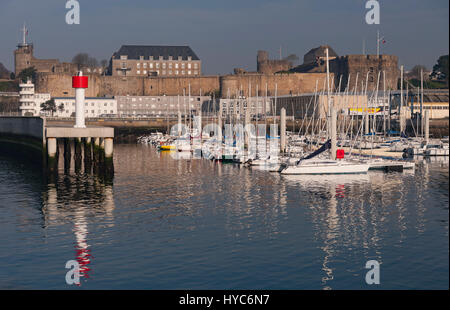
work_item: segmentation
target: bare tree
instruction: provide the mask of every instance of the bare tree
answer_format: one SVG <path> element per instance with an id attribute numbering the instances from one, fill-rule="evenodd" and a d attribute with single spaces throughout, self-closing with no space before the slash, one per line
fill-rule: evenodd
<path id="1" fill-rule="evenodd" d="M 79 70 L 83 67 L 95 68 L 99 66 L 98 60 L 96 58 L 88 56 L 90 55 L 86 53 L 79 53 L 72 59 L 72 63 L 76 64 L 77 65 Z"/>

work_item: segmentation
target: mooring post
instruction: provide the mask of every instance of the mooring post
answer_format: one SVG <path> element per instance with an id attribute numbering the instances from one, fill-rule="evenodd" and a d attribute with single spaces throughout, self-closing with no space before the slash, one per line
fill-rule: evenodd
<path id="1" fill-rule="evenodd" d="M 100 145 L 99 149 L 100 151 L 100 157 L 99 155 L 100 162 L 104 163 L 105 157 L 105 140 L 104 138 L 100 138 Z"/>
<path id="2" fill-rule="evenodd" d="M 103 143 L 104 145 L 105 163 L 104 167 L 105 171 L 105 177 L 109 179 L 113 176 L 114 172 L 113 157 L 113 138 L 105 138 Z"/>
<path id="3" fill-rule="evenodd" d="M 55 174 L 57 171 L 58 164 L 57 149 L 57 139 L 55 138 L 48 138 L 47 141 L 47 166 L 50 173 L 51 174 Z"/>
<path id="4" fill-rule="evenodd" d="M 406 111 L 405 107 L 401 107 L 400 110 L 399 120 L 400 122 L 400 134 L 405 133 L 406 127 Z"/>
<path id="5" fill-rule="evenodd" d="M 286 109 L 284 108 L 283 107 L 280 111 L 280 149 L 281 153 L 285 153 L 286 149 Z"/>
<path id="6" fill-rule="evenodd" d="M 113 138 L 106 138 L 105 137 L 104 142 L 105 158 L 112 158 L 113 156 Z"/>
<path id="7" fill-rule="evenodd" d="M 64 155 L 63 153 L 64 159 L 64 169 L 65 173 L 68 173 L 70 171 L 71 157 L 71 150 L 70 139 L 68 138 L 64 138 Z"/>
<path id="8" fill-rule="evenodd" d="M 81 138 L 76 138 L 74 139 L 75 149 L 75 153 L 74 157 L 75 161 L 75 173 L 79 173 L 81 171 L 82 161 L 82 145 Z"/>
<path id="9" fill-rule="evenodd" d="M 92 162 L 92 151 L 91 138 L 88 137 L 83 139 L 84 149 L 84 157 L 85 173 L 89 173 L 91 172 Z"/>
<path id="10" fill-rule="evenodd" d="M 93 148 L 93 157 L 94 163 L 98 163 L 99 162 L 100 146 L 100 138 L 96 138 L 94 139 Z"/>

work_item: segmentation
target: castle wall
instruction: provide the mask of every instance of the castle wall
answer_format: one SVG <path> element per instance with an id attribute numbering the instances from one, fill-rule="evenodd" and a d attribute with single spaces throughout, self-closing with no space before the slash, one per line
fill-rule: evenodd
<path id="1" fill-rule="evenodd" d="M 257 56 L 257 72 L 263 74 L 273 74 L 277 72 L 290 70 L 292 67 L 292 63 L 287 60 L 271 60 L 269 59 L 269 55 L 267 51 L 258 51 Z"/>
<path id="2" fill-rule="evenodd" d="M 314 92 L 317 83 L 319 91 L 323 89 L 327 74 L 319 73 L 292 73 L 290 74 L 277 74 L 273 75 L 255 74 L 216 76 L 208 76 L 185 78 L 152 78 L 105 76 L 101 76 L 97 74 L 89 74 L 89 87 L 86 91 L 86 97 L 100 97 L 108 95 L 119 96 L 160 96 L 164 95 L 171 96 L 182 95 L 184 90 L 188 95 L 189 83 L 191 88 L 191 95 L 205 95 L 209 95 L 216 91 L 220 90 L 223 97 L 229 92 L 233 98 L 242 87 L 243 96 L 248 96 L 248 88 L 251 83 L 253 97 L 256 93 L 256 88 L 258 84 L 259 96 L 264 96 L 267 83 L 269 97 L 275 95 L 275 85 L 277 85 L 277 94 L 280 96 L 284 95 L 308 93 Z M 37 73 L 36 86 L 36 93 L 50 93 L 52 97 L 71 97 L 75 95 L 72 85 L 72 78 L 71 74 L 49 73 Z"/>
<path id="3" fill-rule="evenodd" d="M 347 85 L 349 75 L 350 77 L 350 90 L 354 89 L 356 85 L 356 77 L 358 73 L 358 84 L 357 91 L 363 91 L 364 89 L 362 83 L 366 84 L 366 78 L 367 80 L 367 90 L 370 91 L 376 90 L 378 78 L 378 74 L 380 74 L 380 80 L 379 89 L 382 90 L 384 85 L 383 75 L 385 72 L 386 78 L 386 89 L 396 90 L 398 87 L 398 80 L 400 76 L 400 72 L 398 68 L 398 57 L 391 55 L 382 55 L 378 56 L 374 55 L 346 55 L 348 56 L 339 57 L 330 62 L 330 71 L 335 73 L 337 80 L 334 82 L 337 87 L 339 83 L 339 78 L 342 74 L 342 85 L 341 89 L 345 89 Z"/>
<path id="4" fill-rule="evenodd" d="M 187 96 L 190 83 L 192 95 L 200 95 L 200 89 L 203 95 L 216 91 L 220 89 L 219 76 L 208 76 L 185 78 L 171 78 L 173 77 L 161 78 L 127 77 L 111 76 L 101 76 L 97 74 L 86 74 L 89 78 L 89 87 L 86 91 L 86 97 L 100 97 L 108 95 L 119 96 L 159 96 L 164 95 L 171 96 L 182 95 L 184 88 Z M 72 86 L 72 78 L 71 74 L 54 73 L 38 73 L 36 81 L 36 93 L 50 93 L 52 97 L 61 97 L 74 96 L 75 92 Z"/>
<path id="5" fill-rule="evenodd" d="M 258 73 L 269 74 L 273 74 L 277 72 L 290 70 L 292 66 L 290 62 L 286 60 L 268 60 L 258 63 Z"/>
<path id="6" fill-rule="evenodd" d="M 258 96 L 265 96 L 266 83 L 267 84 L 268 96 L 275 96 L 275 88 L 277 88 L 277 96 L 289 95 L 293 95 L 305 93 L 314 93 L 317 82 L 318 92 L 323 89 L 326 78 L 326 74 L 320 73 L 290 73 L 288 74 L 273 74 L 275 75 L 259 74 L 229 75 L 220 77 L 220 84 L 222 97 L 226 96 L 229 90 L 231 96 L 234 97 L 242 88 L 242 95 L 247 97 L 249 92 L 249 85 L 251 85 L 251 96 L 256 96 L 256 88 L 258 85 Z M 331 73 L 331 79 L 333 76 Z"/>

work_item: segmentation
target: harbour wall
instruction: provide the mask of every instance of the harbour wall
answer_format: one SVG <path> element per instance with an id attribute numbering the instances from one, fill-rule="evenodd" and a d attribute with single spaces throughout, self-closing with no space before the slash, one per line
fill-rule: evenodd
<path id="1" fill-rule="evenodd" d="M 45 155 L 45 119 L 38 117 L 11 117 L 5 116 L 0 118 L 0 153 L 5 154 L 20 155 L 33 162 L 42 163 Z"/>

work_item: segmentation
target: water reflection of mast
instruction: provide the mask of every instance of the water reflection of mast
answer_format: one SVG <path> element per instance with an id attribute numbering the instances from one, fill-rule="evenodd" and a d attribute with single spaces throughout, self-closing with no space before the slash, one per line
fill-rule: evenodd
<path id="1" fill-rule="evenodd" d="M 326 273 L 326 276 L 322 277 L 322 282 L 324 286 L 324 289 L 332 289 L 326 283 L 334 279 L 333 270 L 328 264 L 332 257 L 334 250 L 334 246 L 339 224 L 339 218 L 337 212 L 336 188 L 334 183 L 330 183 L 330 199 L 329 203 L 328 210 L 325 220 L 327 226 L 326 231 L 324 245 L 322 248 L 325 254 L 322 266 L 323 271 Z"/>

